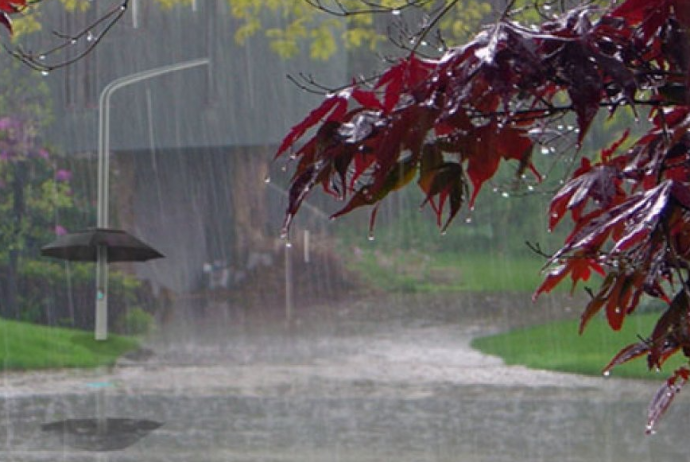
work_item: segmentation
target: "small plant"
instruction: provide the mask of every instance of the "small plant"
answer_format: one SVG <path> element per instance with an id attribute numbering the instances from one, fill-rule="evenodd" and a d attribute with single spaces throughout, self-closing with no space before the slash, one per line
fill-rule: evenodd
<path id="1" fill-rule="evenodd" d="M 142 336 L 151 333 L 155 325 L 154 319 L 152 315 L 141 308 L 135 307 L 123 313 L 116 324 L 116 328 L 118 332 L 129 335 Z"/>

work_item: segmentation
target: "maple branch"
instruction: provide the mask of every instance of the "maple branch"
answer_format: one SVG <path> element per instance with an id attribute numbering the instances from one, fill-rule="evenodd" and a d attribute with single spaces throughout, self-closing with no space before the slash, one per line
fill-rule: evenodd
<path id="1" fill-rule="evenodd" d="M 75 34 L 69 34 L 53 31 L 53 35 L 64 41 L 53 47 L 43 52 L 35 53 L 25 51 L 19 46 L 14 49 L 10 49 L 7 45 L 3 45 L 6 51 L 12 56 L 33 69 L 46 73 L 56 69 L 70 65 L 80 60 L 90 53 L 102 40 L 107 34 L 119 21 L 127 10 L 130 0 L 122 0 L 119 4 L 107 11 L 107 12 L 85 28 Z M 88 43 L 87 47 L 72 58 L 52 64 L 46 64 L 45 61 L 48 56 L 54 55 L 78 43 L 81 39 L 85 39 Z M 93 34 L 94 29 L 103 26 L 103 29 L 96 35 Z"/>
<path id="2" fill-rule="evenodd" d="M 339 17 L 347 17 L 356 15 L 375 14 L 388 14 L 396 12 L 398 13 L 406 9 L 415 7 L 420 7 L 434 0 L 409 0 L 399 6 L 386 6 L 378 4 L 368 0 L 359 0 L 367 8 L 357 9 L 352 9 L 347 7 L 339 0 L 331 0 L 338 8 L 326 6 L 322 0 L 303 0 L 312 7 L 327 14 Z"/>
<path id="3" fill-rule="evenodd" d="M 549 254 L 543 251 L 541 248 L 540 244 L 537 242 L 533 243 L 529 241 L 525 241 L 525 245 L 535 254 L 548 260 L 550 260 L 553 258 L 554 254 Z"/>
<path id="4" fill-rule="evenodd" d="M 456 6 L 459 0 L 453 0 L 445 6 L 431 21 L 429 24 L 426 24 L 412 49 L 411 48 L 411 53 L 415 53 L 418 48 L 424 40 L 428 34 L 440 21 L 444 16 L 450 12 L 452 8 Z"/>

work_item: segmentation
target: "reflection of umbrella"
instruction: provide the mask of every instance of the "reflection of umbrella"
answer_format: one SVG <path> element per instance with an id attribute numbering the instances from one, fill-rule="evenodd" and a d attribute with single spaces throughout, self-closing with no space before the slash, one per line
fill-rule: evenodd
<path id="1" fill-rule="evenodd" d="M 113 262 L 136 261 L 140 262 L 157 258 L 163 258 L 162 254 L 126 232 L 121 230 L 97 228 L 62 235 L 54 241 L 41 249 L 41 255 L 72 261 L 97 261 L 97 248 L 103 245 L 107 250 L 107 262 Z"/>
<path id="2" fill-rule="evenodd" d="M 100 227 L 64 235 L 41 249 L 41 255 L 75 261 L 97 261 L 96 282 L 96 294 L 95 337 L 98 340 L 107 340 L 107 262 L 140 261 L 164 257 L 159 252 L 124 231 Z"/>
<path id="3" fill-rule="evenodd" d="M 112 451 L 124 449 L 132 445 L 162 425 L 162 423 L 153 421 L 124 418 L 107 418 L 103 419 L 92 418 L 88 419 L 71 419 L 49 423 L 42 425 L 42 430 L 58 434 L 64 443 L 74 448 L 90 451 Z"/>

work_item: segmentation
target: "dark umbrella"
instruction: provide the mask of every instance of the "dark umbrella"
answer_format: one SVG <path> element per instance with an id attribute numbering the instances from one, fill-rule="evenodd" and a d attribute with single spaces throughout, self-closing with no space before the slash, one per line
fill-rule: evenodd
<path id="1" fill-rule="evenodd" d="M 73 261 L 92 261 L 97 262 L 96 283 L 95 339 L 100 340 L 107 340 L 107 263 L 112 262 L 135 261 L 142 262 L 150 259 L 163 258 L 162 254 L 124 231 L 104 228 L 94 228 L 61 236 L 53 242 L 41 248 L 41 255 Z"/>
<path id="2" fill-rule="evenodd" d="M 57 434 L 64 443 L 74 448 L 90 451 L 114 451 L 123 449 L 133 444 L 162 425 L 162 423 L 148 420 L 144 420 L 124 418 L 89 418 L 85 419 L 70 419 L 41 425 L 43 431 Z"/>
<path id="3" fill-rule="evenodd" d="M 130 261 L 139 262 L 164 257 L 161 253 L 123 230 L 97 228 L 93 228 L 63 235 L 41 249 L 41 255 L 72 261 L 97 261 L 97 247 L 102 246 L 107 249 L 107 262 L 121 262 Z"/>

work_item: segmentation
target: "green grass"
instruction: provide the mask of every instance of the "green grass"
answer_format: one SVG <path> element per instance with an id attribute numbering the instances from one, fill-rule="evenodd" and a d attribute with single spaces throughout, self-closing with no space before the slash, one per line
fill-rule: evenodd
<path id="1" fill-rule="evenodd" d="M 366 251 L 356 260 L 351 260 L 349 266 L 365 280 L 370 281 L 378 287 L 391 292 L 490 291 L 533 292 L 543 280 L 540 271 L 544 260 L 532 255 L 523 256 L 477 255 L 452 252 L 442 253 L 426 253 L 411 251 L 378 252 Z"/>
<path id="2" fill-rule="evenodd" d="M 472 343 L 473 347 L 484 353 L 499 356 L 509 365 L 522 365 L 532 368 L 591 375 L 601 375 L 602 370 L 618 351 L 629 344 L 639 341 L 637 334 L 647 338 L 659 316 L 655 314 L 639 314 L 628 317 L 621 331 L 613 332 L 602 317 L 591 320 L 582 336 L 578 335 L 578 320 L 551 323 L 475 339 Z M 617 367 L 612 372 L 613 376 L 632 378 L 659 379 L 659 373 L 647 371 L 646 358 L 642 357 Z M 664 372 L 670 372 L 684 362 L 681 354 L 675 356 L 664 365 Z"/>
<path id="3" fill-rule="evenodd" d="M 25 323 L 0 319 L 0 370 L 23 370 L 57 368 L 89 368 L 114 364 L 118 357 L 127 352 L 139 348 L 139 343 L 136 339 L 119 336 L 111 336 L 105 341 L 96 341 L 93 337 L 93 332 L 88 332 L 72 329 L 48 327 Z"/>

